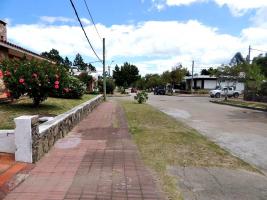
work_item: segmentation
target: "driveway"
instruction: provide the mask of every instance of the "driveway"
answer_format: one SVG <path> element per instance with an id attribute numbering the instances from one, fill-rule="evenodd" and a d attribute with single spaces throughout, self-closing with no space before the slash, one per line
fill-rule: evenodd
<path id="1" fill-rule="evenodd" d="M 267 113 L 265 112 L 256 111 L 228 106 L 210 103 L 208 97 L 186 97 L 164 96 L 160 96 L 150 95 L 148 103 L 166 113 L 167 114 L 172 116 L 179 120 L 183 121 L 190 126 L 198 130 L 198 131 L 224 148 L 230 151 L 231 153 L 256 166 L 266 174 L 267 174 Z"/>

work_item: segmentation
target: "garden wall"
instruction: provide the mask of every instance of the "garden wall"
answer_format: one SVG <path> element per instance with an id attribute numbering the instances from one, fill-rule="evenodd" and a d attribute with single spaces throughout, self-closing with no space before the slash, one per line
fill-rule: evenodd
<path id="1" fill-rule="evenodd" d="M 0 130 L 0 152 L 11 153 L 15 153 L 16 149 L 15 142 L 14 130 Z"/>
<path id="2" fill-rule="evenodd" d="M 51 149 L 57 140 L 63 137 L 76 125 L 85 117 L 97 106 L 103 101 L 103 95 L 98 95 L 98 96 L 80 105 L 75 107 L 69 111 L 63 114 L 57 116 L 52 120 L 44 123 L 40 125 L 38 123 L 38 116 L 22 116 L 15 119 L 16 127 L 15 131 L 16 139 L 15 141 L 17 149 L 15 153 L 15 157 L 17 161 L 33 163 L 37 161 L 46 153 Z"/>

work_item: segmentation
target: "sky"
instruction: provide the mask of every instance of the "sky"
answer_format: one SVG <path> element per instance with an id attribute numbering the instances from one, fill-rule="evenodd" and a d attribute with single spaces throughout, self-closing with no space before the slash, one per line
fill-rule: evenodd
<path id="1" fill-rule="evenodd" d="M 267 51 L 267 0 L 136 0 L 86 0 L 100 36 L 98 35 L 86 9 L 84 0 L 73 0 L 88 36 L 98 56 L 102 58 L 102 38 L 106 37 L 106 62 L 113 69 L 116 63 L 120 66 L 126 61 L 137 66 L 142 75 L 149 73 L 161 73 L 181 64 L 191 70 L 192 59 L 195 61 L 195 71 L 197 72 L 204 68 L 220 66 L 222 64 L 227 64 L 237 51 L 247 57 L 249 44 L 255 49 Z M 69 0 L 0 0 L 0 18 L 8 23 L 7 32 L 8 41 L 38 53 L 44 52 L 54 48 L 58 50 L 63 57 L 67 56 L 73 60 L 76 54 L 80 53 L 86 62 L 93 62 L 97 60 L 90 47 L 80 27 Z M 101 71 L 101 63 L 94 63 L 98 71 Z M 262 53 L 253 49 L 252 57 Z"/>

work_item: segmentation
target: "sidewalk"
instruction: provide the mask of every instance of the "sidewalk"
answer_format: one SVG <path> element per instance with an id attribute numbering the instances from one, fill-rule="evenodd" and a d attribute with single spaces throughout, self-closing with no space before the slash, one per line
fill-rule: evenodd
<path id="1" fill-rule="evenodd" d="M 51 200 L 62 199 L 110 199 L 119 200 L 130 199 L 134 200 L 144 199 L 149 200 L 164 199 L 162 194 L 157 188 L 150 172 L 144 166 L 139 157 L 138 151 L 129 134 L 123 111 L 115 103 L 109 102 L 105 102 L 98 107 L 85 119 L 72 130 L 67 137 L 58 141 L 53 149 L 42 159 L 37 163 L 35 168 L 31 171 L 29 176 L 26 180 L 10 193 L 6 196 L 6 200 L 16 199 L 27 200 L 32 199 L 36 200 L 43 199 Z"/>

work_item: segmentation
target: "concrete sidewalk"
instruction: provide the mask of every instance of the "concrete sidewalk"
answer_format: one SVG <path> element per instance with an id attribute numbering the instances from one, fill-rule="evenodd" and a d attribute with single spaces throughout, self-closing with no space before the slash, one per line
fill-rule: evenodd
<path id="1" fill-rule="evenodd" d="M 138 151 L 130 136 L 123 112 L 119 106 L 111 102 L 105 102 L 98 107 L 85 119 L 72 130 L 67 137 L 58 141 L 53 149 L 42 159 L 37 163 L 35 168 L 30 173 L 29 177 L 21 184 L 5 197 L 6 200 L 17 199 L 27 200 L 32 199 L 36 200 L 43 199 L 51 200 L 62 199 L 108 199 L 121 200 L 130 199 L 134 200 L 145 199 L 149 200 L 165 199 L 162 193 L 158 190 L 154 180 L 151 174 L 144 166 L 140 159 Z"/>

